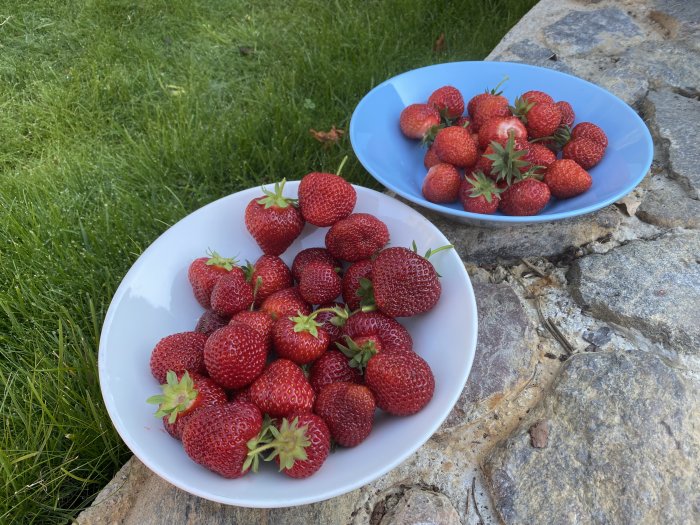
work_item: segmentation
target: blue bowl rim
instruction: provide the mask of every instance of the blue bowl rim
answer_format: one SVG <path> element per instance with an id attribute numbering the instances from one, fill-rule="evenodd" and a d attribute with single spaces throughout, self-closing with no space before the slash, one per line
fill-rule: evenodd
<path id="1" fill-rule="evenodd" d="M 648 128 L 640 116 L 624 101 L 604 88 L 577 76 L 544 67 L 527 64 L 504 61 L 456 61 L 429 65 L 404 72 L 387 79 L 370 90 L 358 103 L 352 115 L 349 128 L 351 144 L 356 155 L 364 167 L 377 181 L 406 199 L 419 205 L 443 214 L 467 218 L 479 221 L 516 224 L 523 223 L 538 223 L 571 218 L 590 213 L 605 207 L 619 200 L 630 192 L 642 181 L 649 171 L 653 158 L 653 141 Z M 647 157 L 645 161 L 645 167 L 630 183 L 617 193 L 597 203 L 579 209 L 556 213 L 526 216 L 488 215 L 452 209 L 423 199 L 417 198 L 395 186 L 392 182 L 369 169 L 355 147 L 357 130 L 356 125 L 356 116 L 373 92 L 402 77 L 423 70 L 438 69 L 447 65 L 470 65 L 481 64 L 490 62 L 507 65 L 517 69 L 541 70 L 575 79 L 586 84 L 591 88 L 616 99 L 622 104 L 626 111 L 630 112 L 645 132 L 643 136 L 646 144 Z"/>

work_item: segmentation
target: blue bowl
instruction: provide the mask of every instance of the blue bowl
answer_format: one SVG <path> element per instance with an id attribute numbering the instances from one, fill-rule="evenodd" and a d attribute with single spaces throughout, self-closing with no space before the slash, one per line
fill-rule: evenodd
<path id="1" fill-rule="evenodd" d="M 382 83 L 370 91 L 357 106 L 350 122 L 350 140 L 357 157 L 369 173 L 382 184 L 408 200 L 461 222 L 490 226 L 537 223 L 569 218 L 593 212 L 622 198 L 639 184 L 649 169 L 653 155 L 653 143 L 647 127 L 633 109 L 620 99 L 596 85 L 576 77 L 549 69 L 517 63 L 484 61 L 443 63 L 405 72 Z M 603 160 L 590 171 L 593 182 L 591 190 L 571 199 L 553 199 L 539 215 L 523 217 L 502 215 L 499 211 L 492 216 L 463 211 L 460 202 L 446 205 L 429 202 L 422 196 L 421 187 L 427 171 L 423 164 L 425 149 L 418 141 L 408 139 L 401 134 L 398 123 L 401 111 L 410 104 L 426 102 L 431 92 L 444 85 L 451 85 L 461 90 L 466 102 L 473 96 L 497 85 L 506 75 L 510 79 L 500 88 L 512 104 L 515 97 L 529 90 L 543 90 L 558 100 L 569 101 L 576 114 L 576 122 L 590 121 L 601 127 L 608 134 L 609 144 Z"/>

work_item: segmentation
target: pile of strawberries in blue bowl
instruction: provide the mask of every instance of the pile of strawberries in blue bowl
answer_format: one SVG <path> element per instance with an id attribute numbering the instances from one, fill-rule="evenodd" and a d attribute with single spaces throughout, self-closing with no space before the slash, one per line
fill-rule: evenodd
<path id="1" fill-rule="evenodd" d="M 602 160 L 608 143 L 606 133 L 592 122 L 575 123 L 575 114 L 570 102 L 555 100 L 545 92 L 534 90 L 523 93 L 512 104 L 495 88 L 473 96 L 466 105 L 462 93 L 453 86 L 443 86 L 433 92 L 425 103 L 411 104 L 402 111 L 399 122 L 401 131 L 407 138 L 420 140 L 428 147 L 423 161 L 427 171 L 422 187 L 424 198 L 435 203 L 461 202 L 465 211 L 483 214 L 492 214 L 499 210 L 504 214 L 522 216 L 535 215 L 544 209 L 552 197 L 560 199 L 572 198 L 589 190 L 593 181 L 588 171 Z"/>

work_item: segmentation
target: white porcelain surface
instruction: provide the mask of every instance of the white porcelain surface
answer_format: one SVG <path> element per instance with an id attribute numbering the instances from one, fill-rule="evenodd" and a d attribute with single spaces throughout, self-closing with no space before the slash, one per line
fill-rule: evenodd
<path id="1" fill-rule="evenodd" d="M 257 475 L 250 474 L 236 480 L 223 479 L 189 460 L 180 443 L 168 435 L 145 400 L 158 391 L 158 384 L 150 374 L 149 363 L 150 352 L 159 339 L 169 334 L 193 329 L 202 310 L 192 295 L 187 276 L 189 263 L 211 248 L 224 255 L 255 261 L 262 253 L 244 226 L 244 209 L 248 202 L 261 194 L 260 188 L 252 188 L 220 199 L 190 214 L 162 234 L 139 258 L 124 278 L 112 300 L 102 330 L 99 352 L 99 374 L 105 405 L 119 434 L 135 455 L 153 471 L 174 485 L 193 494 L 222 503 L 250 507 L 282 507 L 312 503 L 343 494 L 370 482 L 400 464 L 435 432 L 457 400 L 468 376 L 474 355 L 477 335 L 477 313 L 472 287 L 462 262 L 454 250 L 437 253 L 432 261 L 442 276 L 443 293 L 436 309 L 416 318 L 400 319 L 413 336 L 416 351 L 428 361 L 436 377 L 435 395 L 427 407 L 415 416 L 400 418 L 378 414 L 373 431 L 366 441 L 352 449 L 340 449 L 332 454 L 319 472 L 306 480 L 294 480 L 278 473 L 272 465 L 265 465 Z M 442 233 L 420 214 L 402 203 L 370 189 L 356 187 L 358 199 L 355 211 L 373 213 L 389 226 L 392 246 L 408 246 L 415 239 L 421 252 L 449 243 Z M 301 249 L 322 245 L 327 229 L 308 226 L 282 257 L 290 266 L 294 255 Z M 299 182 L 289 182 L 285 188 L 285 195 L 295 196 Z"/>

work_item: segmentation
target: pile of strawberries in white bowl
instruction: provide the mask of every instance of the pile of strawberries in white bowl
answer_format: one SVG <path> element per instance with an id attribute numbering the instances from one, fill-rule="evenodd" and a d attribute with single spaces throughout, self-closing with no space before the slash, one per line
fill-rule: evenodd
<path id="1" fill-rule="evenodd" d="M 409 248 L 387 247 L 390 232 L 382 221 L 369 213 L 353 213 L 357 196 L 354 188 L 337 174 L 312 172 L 303 178 L 298 187 L 298 202 L 282 195 L 284 181 L 248 203 L 245 213 L 246 227 L 264 253 L 255 263 L 240 267 L 235 260 L 211 253 L 192 262 L 187 273 L 195 298 L 206 310 L 193 330 L 161 338 L 151 353 L 150 364 L 153 377 L 163 385 L 163 392 L 150 398 L 170 435 L 182 441 L 185 452 L 193 461 L 229 479 L 257 470 L 260 460 L 275 460 L 281 471 L 293 478 L 306 478 L 320 469 L 330 452 L 332 442 L 342 447 L 355 447 L 370 435 L 377 408 L 394 416 L 408 416 L 422 410 L 432 399 L 436 383 L 428 363 L 414 351 L 411 335 L 394 317 L 411 317 L 433 309 L 442 293 L 438 274 L 428 258 L 444 246 L 422 256 Z M 328 228 L 324 245 L 297 252 L 290 269 L 280 257 L 301 233 L 305 223 Z"/>
<path id="2" fill-rule="evenodd" d="M 424 198 L 435 203 L 461 202 L 465 211 L 490 215 L 498 210 L 507 215 L 527 216 L 539 213 L 553 197 L 560 199 L 575 197 L 590 189 L 593 181 L 588 171 L 603 159 L 608 142 L 605 132 L 593 122 L 580 122 L 574 126 L 575 112 L 567 101 L 556 101 L 546 93 L 534 90 L 523 93 L 510 105 L 508 99 L 494 89 L 472 97 L 466 104 L 459 90 L 451 86 L 443 86 L 433 92 L 426 103 L 411 104 L 402 111 L 399 122 L 401 131 L 406 137 L 423 141 L 428 147 L 424 160 L 427 171 L 422 188 Z"/>

